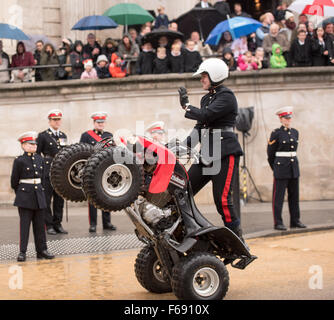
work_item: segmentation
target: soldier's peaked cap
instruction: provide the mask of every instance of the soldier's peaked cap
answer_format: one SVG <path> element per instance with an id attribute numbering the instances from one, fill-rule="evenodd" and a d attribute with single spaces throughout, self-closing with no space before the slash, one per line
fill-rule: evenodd
<path id="1" fill-rule="evenodd" d="M 97 111 L 99 112 L 95 112 L 91 114 L 91 118 L 95 121 L 100 122 L 105 122 L 105 121 L 108 116 L 107 112 L 101 111 Z"/>
<path id="2" fill-rule="evenodd" d="M 277 114 L 280 118 L 282 117 L 291 118 L 293 113 L 293 107 L 291 106 L 286 106 L 282 108 L 281 108 L 276 111 L 276 116 Z"/>
<path id="3" fill-rule="evenodd" d="M 158 121 L 156 122 L 155 122 L 151 124 L 147 127 L 146 131 L 152 134 L 153 133 L 163 133 L 165 132 L 164 128 L 164 124 L 165 125 L 163 121 Z"/>
<path id="4" fill-rule="evenodd" d="M 52 109 L 54 110 L 50 110 L 48 113 L 48 119 L 61 119 L 63 115 L 61 110 L 57 109 Z"/>
<path id="5" fill-rule="evenodd" d="M 32 144 L 36 144 L 37 134 L 38 133 L 34 131 L 31 131 L 23 133 L 18 137 L 18 140 L 21 144 L 25 142 L 32 143 Z"/>

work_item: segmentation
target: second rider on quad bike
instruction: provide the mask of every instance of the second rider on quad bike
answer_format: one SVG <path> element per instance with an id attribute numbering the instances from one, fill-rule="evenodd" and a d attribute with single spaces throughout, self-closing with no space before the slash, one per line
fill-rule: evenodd
<path id="1" fill-rule="evenodd" d="M 200 109 L 190 105 L 186 89 L 182 87 L 179 89 L 180 103 L 185 112 L 185 117 L 192 120 L 196 120 L 197 122 L 192 132 L 185 142 L 189 147 L 194 148 L 200 141 L 201 145 L 201 162 L 193 164 L 189 171 L 189 177 L 194 195 L 198 193 L 209 181 L 212 181 L 213 189 L 213 194 L 216 207 L 224 222 L 225 226 L 231 230 L 243 240 L 240 225 L 240 221 L 234 210 L 231 192 L 233 184 L 233 180 L 238 169 L 239 159 L 243 153 L 234 130 L 238 109 L 237 101 L 234 93 L 223 85 L 224 80 L 228 78 L 229 74 L 229 70 L 226 64 L 220 59 L 212 58 L 204 61 L 194 75 L 201 75 L 201 82 L 203 89 L 210 91 L 201 100 L 201 107 Z"/>

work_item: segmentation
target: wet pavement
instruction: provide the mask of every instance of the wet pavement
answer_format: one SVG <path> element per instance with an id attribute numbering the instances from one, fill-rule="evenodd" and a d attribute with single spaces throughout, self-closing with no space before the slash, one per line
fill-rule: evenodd
<path id="1" fill-rule="evenodd" d="M 137 300 L 171 300 L 176 299 L 172 293 L 166 294 L 151 294 L 141 287 L 135 278 L 134 269 L 134 264 L 138 249 L 132 249 L 99 254 L 60 256 L 53 260 L 37 260 L 30 257 L 25 263 L 18 263 L 10 261 L 0 263 L 0 299 L 21 299 L 25 300 L 38 299 L 65 299 L 78 300 L 85 299 L 112 300 L 116 299 Z M 225 300 L 246 300 L 250 299 L 259 300 L 313 299 L 326 300 L 334 299 L 334 231 L 323 231 L 268 238 L 256 238 L 247 241 L 253 254 L 259 257 L 244 270 L 235 269 L 228 265 L 230 284 Z"/>
<path id="2" fill-rule="evenodd" d="M 134 234 L 134 226 L 124 211 L 111 214 L 111 221 L 117 227 L 117 231 L 106 231 L 102 229 L 102 224 L 101 211 L 98 211 L 98 221 L 97 232 L 92 234 L 88 232 L 89 225 L 88 218 L 88 210 L 87 206 L 69 205 L 68 214 L 68 222 L 66 222 L 66 215 L 64 209 L 63 227 L 70 233 L 67 235 L 54 235 L 56 236 L 47 235 L 48 241 L 78 238 L 84 238 L 100 236 L 107 236 L 123 234 Z M 241 221 L 244 234 L 249 234 L 273 231 L 273 217 L 271 209 L 271 203 L 263 203 L 256 202 L 249 203 L 241 208 Z M 308 226 L 319 225 L 325 225 L 334 226 L 334 201 L 308 201 L 300 203 L 301 211 L 301 221 Z M 13 244 L 18 244 L 19 240 L 19 220 L 17 208 L 11 207 L 0 207 L 0 223 L 1 227 L 0 238 L 0 245 Z M 216 211 L 215 206 L 211 205 L 199 205 L 198 207 L 204 216 L 215 225 L 219 226 L 223 226 L 222 220 Z M 287 203 L 284 203 L 283 214 L 284 223 L 289 227 L 289 217 Z M 32 231 L 30 234 L 30 241 L 33 241 Z"/>

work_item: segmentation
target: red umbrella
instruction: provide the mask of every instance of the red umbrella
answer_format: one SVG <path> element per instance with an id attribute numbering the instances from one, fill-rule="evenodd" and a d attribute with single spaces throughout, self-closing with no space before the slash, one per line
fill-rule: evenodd
<path id="1" fill-rule="evenodd" d="M 288 8 L 289 10 L 294 11 L 300 14 L 314 15 L 324 17 L 329 17 L 334 16 L 334 4 L 333 0 L 295 0 Z"/>

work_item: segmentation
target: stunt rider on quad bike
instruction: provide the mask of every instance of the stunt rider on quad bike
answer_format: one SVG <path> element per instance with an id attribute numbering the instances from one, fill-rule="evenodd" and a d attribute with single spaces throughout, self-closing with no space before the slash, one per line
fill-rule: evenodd
<path id="1" fill-rule="evenodd" d="M 179 299 L 202 300 L 221 300 L 226 295 L 229 285 L 228 264 L 239 269 L 244 269 L 256 259 L 234 231 L 228 228 L 215 226 L 204 217 L 195 205 L 191 181 L 187 171 L 179 161 L 179 154 L 188 154 L 196 160 L 199 166 L 211 165 L 206 158 L 188 147 L 178 143 L 165 145 L 141 136 L 133 136 L 118 143 L 112 138 L 106 138 L 93 147 L 87 144 L 75 144 L 60 151 L 53 161 L 51 169 L 51 181 L 56 191 L 63 197 L 72 201 L 87 201 L 97 208 L 107 211 L 115 211 L 124 210 L 134 224 L 136 236 L 146 245 L 138 254 L 135 265 L 135 273 L 138 281 L 148 291 L 156 293 L 173 292 Z M 234 140 L 233 133 L 222 130 L 220 138 L 226 138 L 233 146 Z M 229 171 L 233 173 L 230 154 L 228 154 Z M 210 96 L 205 100 L 206 95 L 203 99 L 208 102 L 204 105 L 210 107 Z M 227 193 L 227 200 L 230 189 L 224 187 Z M 218 94 L 215 100 L 220 101 Z"/>
<path id="2" fill-rule="evenodd" d="M 225 226 L 231 230 L 242 239 L 242 231 L 240 227 L 240 221 L 234 209 L 231 192 L 233 184 L 233 180 L 239 167 L 239 158 L 243 153 L 234 130 L 236 123 L 236 119 L 238 112 L 238 107 L 236 98 L 232 91 L 223 85 L 224 80 L 228 78 L 229 74 L 229 70 L 226 64 L 221 59 L 212 58 L 204 61 L 194 75 L 201 75 L 201 82 L 203 89 L 210 91 L 201 100 L 201 109 L 197 108 L 190 105 L 186 89 L 182 87 L 179 89 L 180 103 L 185 112 L 185 117 L 192 120 L 196 120 L 197 122 L 192 132 L 185 142 L 189 147 L 194 148 L 197 143 L 201 142 L 201 157 L 205 160 L 198 164 L 193 164 L 189 171 L 189 178 L 193 191 L 194 196 L 210 181 L 212 181 L 214 201 L 218 212 L 222 217 Z M 209 164 L 213 170 L 206 169 Z"/>

